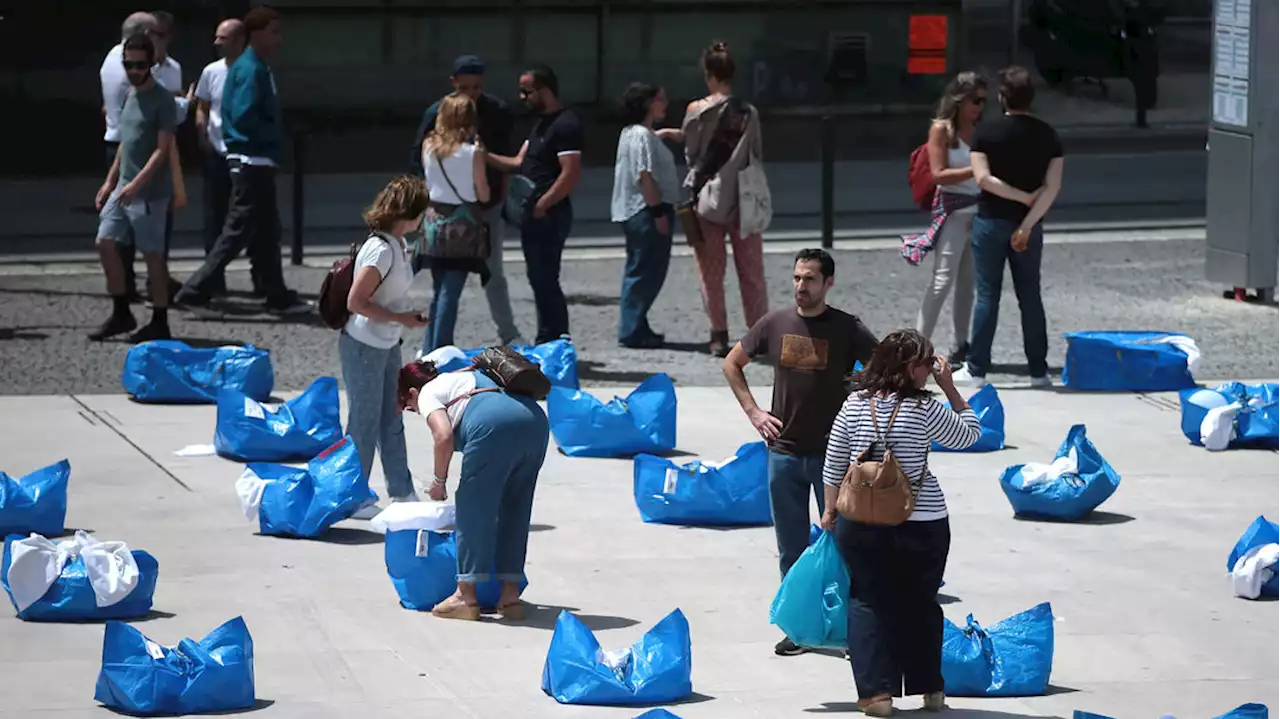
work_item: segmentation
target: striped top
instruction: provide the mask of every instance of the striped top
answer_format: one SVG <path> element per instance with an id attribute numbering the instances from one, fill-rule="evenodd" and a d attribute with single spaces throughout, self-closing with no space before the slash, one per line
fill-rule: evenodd
<path id="1" fill-rule="evenodd" d="M 896 396 L 876 399 L 875 406 L 880 436 L 886 439 L 906 476 L 918 490 L 915 509 L 907 521 L 931 521 L 948 517 L 944 494 L 928 467 L 928 457 L 931 440 L 951 449 L 964 449 L 975 443 L 981 435 L 979 420 L 973 410 L 968 408 L 959 413 L 935 399 L 928 397 L 907 400 L 886 435 L 886 428 L 898 401 Z M 839 486 L 853 460 L 872 443 L 876 433 L 871 422 L 870 402 L 863 393 L 854 393 L 847 398 L 835 420 L 829 436 L 823 476 L 826 485 Z M 883 450 L 875 452 L 874 459 L 880 459 Z"/>

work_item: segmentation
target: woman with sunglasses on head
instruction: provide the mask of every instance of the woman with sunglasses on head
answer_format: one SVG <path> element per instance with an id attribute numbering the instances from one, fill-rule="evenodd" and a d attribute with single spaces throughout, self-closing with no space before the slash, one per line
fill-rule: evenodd
<path id="1" fill-rule="evenodd" d="M 834 532 L 852 581 L 848 609 L 848 649 L 861 711 L 868 716 L 890 717 L 895 696 L 923 694 L 926 711 L 944 709 L 944 684 L 941 669 L 943 614 L 937 599 L 949 552 L 950 532 L 945 497 L 927 462 L 932 441 L 957 450 L 971 446 L 982 435 L 979 421 L 952 381 L 949 363 L 935 354 L 932 344 L 917 331 L 906 329 L 893 332 L 881 339 L 865 369 L 853 377 L 853 389 L 831 427 L 824 466 L 825 505 L 821 526 Z M 914 494 L 914 510 L 897 526 L 863 524 L 838 515 L 839 488 L 854 460 L 870 447 L 875 462 L 891 451 Z M 949 400 L 946 406 L 924 389 L 931 376 Z"/>
<path id="2" fill-rule="evenodd" d="M 506 392 L 484 373 L 472 370 L 438 374 L 432 361 L 411 362 L 400 370 L 398 394 L 400 407 L 424 416 L 434 439 L 434 480 L 429 491 L 430 499 L 441 502 L 447 498 L 446 484 L 454 451 L 462 452 L 461 470 L 456 492 L 457 592 L 432 608 L 432 614 L 440 618 L 477 620 L 482 612 L 476 595 L 476 584 L 494 579 L 502 583 L 496 612 L 504 618 L 518 620 L 524 617 L 524 605 L 520 600 L 534 493 L 548 445 L 549 427 L 545 413 L 534 399 Z"/>
<path id="3" fill-rule="evenodd" d="M 932 250 L 934 254 L 933 274 L 924 296 L 916 323 L 916 330 L 927 338 L 931 338 L 943 306 L 954 286 L 952 353 L 948 356 L 952 363 L 963 363 L 967 350 L 975 296 L 975 279 L 971 235 L 980 190 L 975 181 L 969 158 L 971 144 L 986 103 L 987 82 L 975 72 L 967 71 L 959 74 L 949 82 L 940 100 L 930 128 L 926 145 L 932 181 L 937 187 L 933 202 L 930 227 L 923 233 L 904 237 L 903 257 L 914 264 L 923 260 L 924 254 Z"/>

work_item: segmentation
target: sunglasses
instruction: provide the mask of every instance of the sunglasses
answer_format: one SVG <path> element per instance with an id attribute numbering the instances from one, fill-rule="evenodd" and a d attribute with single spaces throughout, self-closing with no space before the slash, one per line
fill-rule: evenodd
<path id="1" fill-rule="evenodd" d="M 972 97 L 971 100 L 975 105 L 982 106 L 986 104 L 987 100 L 987 96 Z"/>
<path id="2" fill-rule="evenodd" d="M 147 70 L 152 64 L 145 61 L 123 61 L 122 64 L 126 70 Z"/>
<path id="3" fill-rule="evenodd" d="M 537 91 L 536 89 L 526 88 L 522 88 L 524 87 L 518 89 L 519 96 L 523 98 L 528 97 L 536 93 Z"/>

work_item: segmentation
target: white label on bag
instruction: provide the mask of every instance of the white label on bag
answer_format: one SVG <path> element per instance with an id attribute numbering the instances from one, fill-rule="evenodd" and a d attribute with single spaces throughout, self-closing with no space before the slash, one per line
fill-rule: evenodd
<path id="1" fill-rule="evenodd" d="M 164 652 L 162 647 L 154 641 L 147 639 L 146 641 L 146 650 L 151 657 L 156 660 L 162 660 L 164 657 Z"/>
<path id="2" fill-rule="evenodd" d="M 676 492 L 679 474 L 679 470 L 675 468 L 667 468 L 665 475 L 663 494 L 673 494 Z"/>
<path id="3" fill-rule="evenodd" d="M 430 530 L 423 529 L 418 530 L 415 557 L 426 557 L 429 552 Z"/>
<path id="4" fill-rule="evenodd" d="M 244 413 L 246 417 L 250 417 L 258 419 L 264 419 L 265 415 L 262 407 L 259 403 L 247 397 L 245 399 Z"/>

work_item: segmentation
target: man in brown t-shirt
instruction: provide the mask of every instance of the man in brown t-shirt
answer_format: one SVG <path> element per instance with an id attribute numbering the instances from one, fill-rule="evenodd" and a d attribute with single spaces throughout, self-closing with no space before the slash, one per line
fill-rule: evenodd
<path id="1" fill-rule="evenodd" d="M 867 363 L 878 340 L 857 317 L 828 306 L 824 300 L 834 283 L 834 260 L 822 249 L 804 249 L 796 255 L 793 275 L 795 306 L 772 311 L 756 323 L 730 352 L 723 365 L 724 375 L 749 420 L 769 445 L 769 485 L 773 520 L 783 577 L 809 544 L 809 495 L 812 487 L 821 514 L 824 505 L 823 470 L 828 432 L 846 397 L 845 380 L 857 361 Z M 743 369 L 754 357 L 766 357 L 775 370 L 771 411 L 759 408 L 749 389 Z M 786 637 L 774 649 L 780 655 L 794 655 L 805 651 Z"/>

